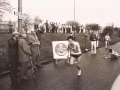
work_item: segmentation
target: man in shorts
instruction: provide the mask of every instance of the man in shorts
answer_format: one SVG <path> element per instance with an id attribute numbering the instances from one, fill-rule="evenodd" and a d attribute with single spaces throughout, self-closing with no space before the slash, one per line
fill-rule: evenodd
<path id="1" fill-rule="evenodd" d="M 70 36 L 67 38 L 69 42 L 68 49 L 69 47 L 70 57 L 70 64 L 72 65 L 76 63 L 76 65 L 78 69 L 78 74 L 76 75 L 80 76 L 81 74 L 80 62 L 82 51 L 81 53 L 81 49 L 79 43 L 74 40 L 75 38 L 71 36 L 70 38 Z"/>

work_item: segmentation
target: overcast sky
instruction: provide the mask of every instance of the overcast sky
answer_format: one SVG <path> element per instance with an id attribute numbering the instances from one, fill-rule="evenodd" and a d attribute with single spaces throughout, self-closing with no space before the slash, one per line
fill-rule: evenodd
<path id="1" fill-rule="evenodd" d="M 120 0 L 75 0 L 75 20 L 80 22 L 80 24 L 93 23 L 97 23 L 103 26 L 107 25 L 109 23 L 114 23 L 116 27 L 117 26 L 120 26 Z M 36 16 L 40 16 L 40 17 L 45 23 L 45 20 L 48 20 L 50 22 L 59 22 L 64 23 L 69 20 L 74 20 L 74 0 L 22 0 L 22 13 L 29 13 L 32 18 L 34 18 Z M 14 9 L 15 8 L 16 8 L 15 10 L 17 13 L 18 7 L 18 0 L 10 0 L 10 2 Z M 17 20 L 17 16 L 13 15 L 10 15 L 10 18 L 13 20 Z"/>

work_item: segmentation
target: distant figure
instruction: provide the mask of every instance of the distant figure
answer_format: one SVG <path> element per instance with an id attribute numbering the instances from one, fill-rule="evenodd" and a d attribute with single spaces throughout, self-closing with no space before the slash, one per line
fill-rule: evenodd
<path id="1" fill-rule="evenodd" d="M 46 33 L 49 33 L 49 26 L 48 21 L 47 19 L 45 24 L 46 28 Z"/>
<path id="2" fill-rule="evenodd" d="M 100 36 L 98 32 L 96 35 L 96 47 L 99 47 L 99 42 Z"/>
<path id="3" fill-rule="evenodd" d="M 43 33 L 40 27 L 39 26 L 36 32 L 37 38 L 38 36 L 39 41 L 41 41 L 41 36 Z"/>
<path id="4" fill-rule="evenodd" d="M 15 32 L 16 33 L 13 33 L 11 38 L 8 40 L 9 54 L 10 68 L 11 84 L 9 85 L 16 86 L 17 82 L 17 75 L 18 61 L 19 61 L 18 56 L 18 41 L 19 33 Z"/>
<path id="5" fill-rule="evenodd" d="M 82 34 L 84 31 L 84 29 L 83 24 L 80 29 L 82 30 L 80 30 Z"/>
<path id="6" fill-rule="evenodd" d="M 27 74 L 28 68 L 27 70 L 29 59 L 30 61 L 30 56 L 32 56 L 32 54 L 30 48 L 30 47 L 27 40 L 26 39 L 26 33 L 22 33 L 21 37 L 19 39 L 19 61 L 21 64 L 20 75 L 21 79 L 27 79 L 25 80 L 29 79 L 28 72 Z"/>
<path id="7" fill-rule="evenodd" d="M 32 58 L 34 66 L 35 69 L 37 65 L 37 67 L 42 67 L 41 63 L 40 54 L 40 41 L 39 41 L 35 31 L 33 30 L 35 29 L 31 29 L 31 35 L 29 35 L 28 40 L 29 43 L 31 47 L 30 46 L 32 54 Z"/>
<path id="8" fill-rule="evenodd" d="M 120 56 L 117 52 L 112 49 L 108 49 L 110 50 L 103 56 L 107 59 L 112 59 L 110 60 L 118 59 L 119 55 Z M 111 57 L 107 57 L 105 56 L 109 53 L 111 53 Z"/>
<path id="9" fill-rule="evenodd" d="M 89 34 L 87 30 L 85 33 L 85 39 L 84 37 L 85 41 L 85 51 L 88 51 L 88 48 L 87 48 L 89 40 Z"/>
<path id="10" fill-rule="evenodd" d="M 105 34 L 105 48 L 108 48 L 109 43 L 111 40 L 110 35 L 109 37 L 109 33 L 108 32 L 106 36 Z"/>
<path id="11" fill-rule="evenodd" d="M 95 31 L 93 31 L 89 38 L 90 38 L 91 44 L 91 49 L 92 55 L 95 54 L 96 56 L 96 38 L 97 40 L 96 36 Z"/>
<path id="12" fill-rule="evenodd" d="M 69 44 L 68 46 L 70 54 L 70 63 L 71 65 L 76 64 L 76 65 L 78 69 L 78 75 L 77 73 L 78 76 L 81 75 L 80 61 L 82 53 L 81 50 L 80 46 L 78 42 L 74 41 L 74 38 L 72 36 L 68 38 Z"/>

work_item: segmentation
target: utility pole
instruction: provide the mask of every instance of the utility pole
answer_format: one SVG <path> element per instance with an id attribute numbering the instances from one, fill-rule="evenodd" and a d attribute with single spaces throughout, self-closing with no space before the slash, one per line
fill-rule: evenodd
<path id="1" fill-rule="evenodd" d="M 74 1 L 74 23 L 75 21 L 75 0 Z"/>
<path id="2" fill-rule="evenodd" d="M 22 19 L 19 19 L 19 15 L 18 18 L 18 32 L 21 32 L 22 30 Z M 18 0 L 18 12 L 22 13 L 22 0 Z"/>
<path id="3" fill-rule="evenodd" d="M 74 38 L 75 36 L 75 29 L 76 31 L 75 27 L 76 29 L 75 24 L 75 0 L 74 1 L 74 26 L 73 24 L 74 28 Z"/>

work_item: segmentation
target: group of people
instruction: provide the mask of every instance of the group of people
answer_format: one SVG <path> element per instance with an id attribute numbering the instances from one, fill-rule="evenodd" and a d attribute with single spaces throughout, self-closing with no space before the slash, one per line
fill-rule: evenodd
<path id="1" fill-rule="evenodd" d="M 76 64 L 76 65 L 78 69 L 78 74 L 76 75 L 80 76 L 81 74 L 80 61 L 82 53 L 81 50 L 80 45 L 75 39 L 74 33 L 72 33 L 67 37 L 68 43 L 69 41 L 68 50 L 69 53 L 67 63 L 71 64 L 72 65 Z M 98 48 L 100 35 L 94 31 L 93 31 L 89 36 L 88 31 L 86 31 L 85 36 L 85 41 L 86 49 L 84 50 L 88 51 L 87 46 L 88 42 L 88 38 L 91 42 L 91 49 L 92 55 L 96 55 L 97 52 L 96 51 L 97 46 Z M 108 52 L 103 56 L 107 59 L 112 59 L 110 60 L 118 59 L 119 55 L 120 56 L 116 51 L 112 49 L 108 49 Z M 110 35 L 109 37 L 109 33 L 108 32 L 106 36 L 105 34 L 104 40 L 105 38 L 105 48 L 108 48 L 109 43 L 111 40 Z M 106 55 L 109 53 L 111 53 L 111 56 L 110 57 L 106 57 Z"/>
<path id="2" fill-rule="evenodd" d="M 85 50 L 88 51 L 88 42 L 90 39 L 91 45 L 91 50 L 92 54 L 96 54 L 96 48 L 100 47 L 99 46 L 100 35 L 99 32 L 95 31 L 93 31 L 90 35 L 88 31 L 86 31 L 85 34 Z M 109 44 L 109 43 L 111 40 L 109 33 L 107 33 L 104 38 L 105 44 L 105 48 L 108 48 Z"/>
<path id="3" fill-rule="evenodd" d="M 14 32 L 13 31 L 12 37 L 8 40 L 9 52 L 10 69 L 11 79 L 11 85 L 16 85 L 17 83 L 17 75 L 18 77 L 17 72 L 19 66 L 20 68 L 20 77 L 21 79 L 25 79 L 25 80 L 29 79 L 29 76 L 27 72 L 28 70 L 28 65 L 31 59 L 32 61 L 31 66 L 33 66 L 33 68 L 42 67 L 40 57 L 40 39 L 38 38 L 41 38 L 36 36 L 39 35 L 40 37 L 40 32 L 36 31 L 38 32 L 36 32 L 32 29 L 30 34 L 25 34 L 27 33 L 23 31 L 22 33 Z"/>
<path id="4" fill-rule="evenodd" d="M 69 25 L 57 23 L 51 22 L 49 24 L 47 19 L 46 22 L 42 25 L 40 25 L 40 27 L 42 31 L 42 32 L 47 33 L 70 33 L 75 30 L 76 33 L 83 33 L 84 32 L 84 28 L 83 25 L 79 26 L 75 26 L 75 27 L 71 25 Z"/>
<path id="5" fill-rule="evenodd" d="M 20 65 L 20 78 L 25 80 L 29 79 L 29 76 L 27 72 L 28 70 L 28 63 L 32 60 L 31 66 L 33 66 L 33 68 L 42 67 L 41 63 L 40 54 L 40 50 L 41 44 L 40 46 L 41 37 L 41 33 L 42 33 L 40 28 L 39 27 L 37 31 L 34 31 L 34 29 L 32 29 L 30 34 L 25 34 L 27 33 L 23 31 L 22 33 L 15 32 L 13 33 L 11 38 L 8 40 L 9 52 L 9 59 L 11 67 L 10 66 L 11 80 L 11 85 L 16 85 L 17 83 L 17 70 Z M 71 65 L 76 64 L 78 70 L 78 74 L 76 75 L 80 76 L 81 74 L 80 61 L 82 53 L 80 46 L 80 45 L 75 39 L 77 38 L 74 36 L 74 32 L 72 31 L 70 35 L 67 38 L 67 39 L 69 43 L 68 47 L 68 51 L 70 55 L 70 57 L 68 57 L 69 61 L 69 62 Z M 91 49 L 92 55 L 97 53 L 96 50 L 96 49 L 99 45 L 99 41 L 100 35 L 94 31 L 93 32 L 89 34 L 89 33 L 87 30 L 85 33 L 85 43 L 86 47 L 85 49 L 87 52 L 88 38 L 91 42 Z M 108 53 L 111 53 L 111 57 L 110 58 L 114 59 L 118 58 L 119 54 L 118 53 L 111 49 L 109 49 L 109 51 L 105 56 L 105 58 L 109 58 L 106 56 Z M 111 40 L 109 35 L 108 33 L 105 37 L 105 47 L 108 48 L 108 45 Z"/>

